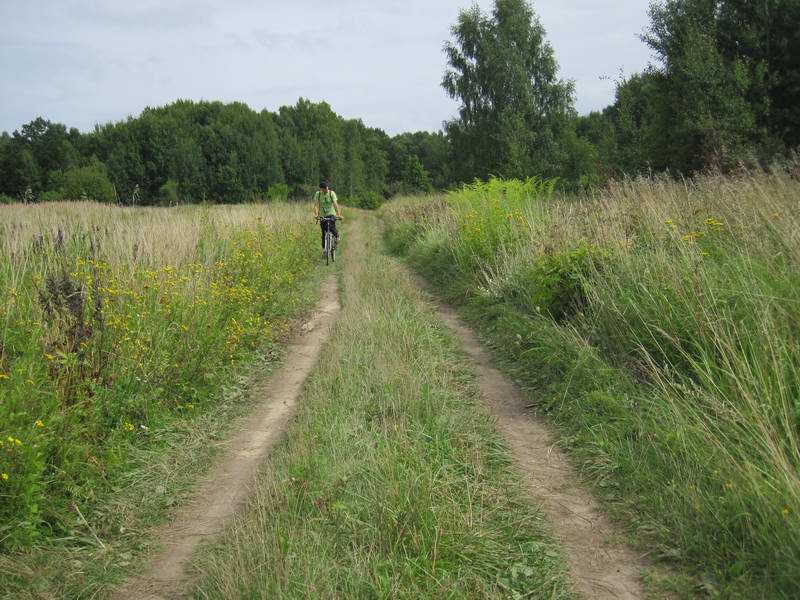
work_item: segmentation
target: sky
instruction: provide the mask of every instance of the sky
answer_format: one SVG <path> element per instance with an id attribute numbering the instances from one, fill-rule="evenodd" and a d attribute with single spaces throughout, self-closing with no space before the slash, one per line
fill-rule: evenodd
<path id="1" fill-rule="evenodd" d="M 460 9 L 468 8 L 472 0 L 216 0 L 0 0 L 0 131 L 11 131 L 39 116 L 87 131 L 96 125 L 137 115 L 147 106 L 161 106 L 177 99 L 242 101 L 259 111 L 296 103 L 299 97 L 328 102 L 337 113 L 394 134 L 406 131 L 437 130 L 457 112 L 458 104 L 439 86 L 447 64 L 442 49 Z M 576 82 L 576 107 L 581 114 L 600 109 L 613 102 L 614 78 L 642 70 L 650 60 L 650 53 L 638 37 L 647 24 L 647 0 L 540 0 L 531 2 L 543 25 L 560 66 L 560 77 Z M 494 5 L 491 0 L 477 2 L 486 12 Z"/>

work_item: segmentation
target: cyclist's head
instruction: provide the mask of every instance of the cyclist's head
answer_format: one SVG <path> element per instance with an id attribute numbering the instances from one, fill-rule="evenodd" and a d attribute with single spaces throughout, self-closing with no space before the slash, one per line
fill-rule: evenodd
<path id="1" fill-rule="evenodd" d="M 321 180 L 319 184 L 320 189 L 328 189 L 328 182 L 325 180 Z"/>

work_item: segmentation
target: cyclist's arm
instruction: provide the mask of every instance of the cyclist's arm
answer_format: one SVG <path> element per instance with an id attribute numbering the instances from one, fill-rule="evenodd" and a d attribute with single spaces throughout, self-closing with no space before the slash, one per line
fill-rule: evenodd
<path id="1" fill-rule="evenodd" d="M 333 200 L 333 205 L 338 219 L 342 219 L 343 218 L 340 207 L 339 207 L 337 198 L 334 193 Z"/>
<path id="2" fill-rule="evenodd" d="M 318 191 L 314 196 L 313 202 L 313 206 L 315 217 L 315 219 L 320 217 L 319 216 L 319 210 Z"/>

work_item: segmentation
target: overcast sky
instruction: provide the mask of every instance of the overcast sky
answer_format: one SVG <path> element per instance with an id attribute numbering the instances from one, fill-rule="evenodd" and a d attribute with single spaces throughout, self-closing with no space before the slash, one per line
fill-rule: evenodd
<path id="1" fill-rule="evenodd" d="M 137 114 L 146 106 L 160 106 L 180 98 L 247 102 L 252 108 L 275 110 L 302 97 L 329 102 L 338 114 L 355 118 L 393 134 L 404 131 L 440 129 L 443 121 L 455 114 L 457 106 L 439 86 L 446 62 L 441 48 L 460 9 L 468 7 L 471 0 L 226 0 L 0 0 L 0 131 L 11 131 L 38 116 L 84 129 Z M 622 71 L 630 73 L 643 69 L 650 55 L 637 36 L 647 24 L 647 0 L 541 0 L 533 2 L 554 48 L 563 77 L 576 81 L 578 111 L 583 113 L 606 106 L 613 100 L 613 80 Z M 494 2 L 482 0 L 478 4 L 488 11 Z"/>

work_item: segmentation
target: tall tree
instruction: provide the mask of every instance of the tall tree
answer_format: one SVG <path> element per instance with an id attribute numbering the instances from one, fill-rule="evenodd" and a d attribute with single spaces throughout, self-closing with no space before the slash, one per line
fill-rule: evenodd
<path id="1" fill-rule="evenodd" d="M 490 15 L 483 14 L 477 5 L 460 13 L 456 24 L 451 30 L 454 39 L 444 46 L 449 66 L 441 84 L 452 98 L 460 100 L 459 116 L 445 125 L 450 138 L 457 177 L 462 180 L 493 175 L 520 177 L 532 175 L 558 176 L 564 160 L 564 135 L 573 114 L 573 84 L 559 79 L 554 52 L 545 38 L 545 31 L 530 5 L 525 0 L 497 0 Z"/>
<path id="2" fill-rule="evenodd" d="M 800 62 L 800 2 L 792 0 L 662 0 L 650 6 L 651 26 L 643 38 L 660 59 L 659 72 L 666 78 L 665 95 L 670 99 L 665 106 L 673 145 L 666 151 L 682 157 L 679 167 L 697 168 L 722 159 L 735 160 L 758 152 L 766 159 L 774 152 L 800 145 Z"/>

